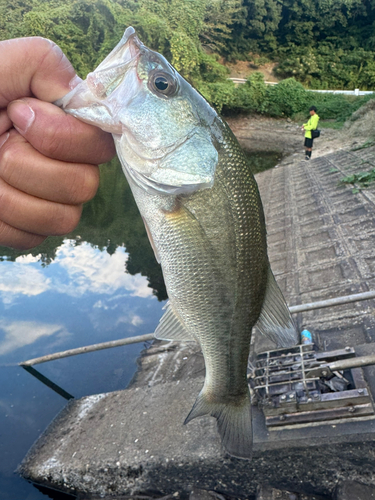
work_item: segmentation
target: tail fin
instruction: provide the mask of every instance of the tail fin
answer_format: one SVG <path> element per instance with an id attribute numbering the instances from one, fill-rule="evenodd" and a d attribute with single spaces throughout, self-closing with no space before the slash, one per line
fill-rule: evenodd
<path id="1" fill-rule="evenodd" d="M 214 403 L 209 402 L 203 390 L 202 390 L 192 408 L 184 423 L 186 424 L 196 417 L 206 415 L 210 415 L 216 418 L 219 433 L 224 447 L 229 454 L 237 458 L 250 460 L 252 457 L 252 425 L 250 396 L 249 394 L 236 404 Z"/>

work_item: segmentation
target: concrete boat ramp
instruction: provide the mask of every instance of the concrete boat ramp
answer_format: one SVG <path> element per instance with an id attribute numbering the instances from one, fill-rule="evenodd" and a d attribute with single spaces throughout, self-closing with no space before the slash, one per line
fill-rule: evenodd
<path id="1" fill-rule="evenodd" d="M 251 462 L 234 459 L 224 454 L 221 448 L 214 418 L 207 417 L 194 420 L 186 426 L 182 424 L 203 384 L 204 365 L 202 356 L 193 344 L 156 343 L 141 357 L 139 371 L 128 390 L 71 400 L 31 449 L 18 470 L 23 477 L 38 484 L 84 498 L 123 498 L 130 495 L 155 498 L 166 496 L 206 500 L 220 497 L 309 500 L 322 498 L 339 500 L 375 498 L 375 421 L 373 415 L 329 421 L 271 429 L 266 427 L 263 412 L 254 405 L 254 458 Z M 340 151 L 307 162 L 294 160 L 257 176 L 267 218 L 269 251 L 272 267 L 289 305 L 296 305 L 375 289 L 375 191 L 370 189 L 353 193 L 351 186 L 337 186 L 343 176 L 375 168 L 375 147 L 352 151 Z M 314 342 L 321 352 L 355 347 L 357 356 L 375 354 L 375 330 L 374 299 L 295 314 L 300 330 L 306 328 L 313 333 Z M 375 393 L 375 367 L 365 367 L 363 373 L 372 397 Z M 256 336 L 253 347 L 256 352 L 274 349 L 268 341 Z"/>

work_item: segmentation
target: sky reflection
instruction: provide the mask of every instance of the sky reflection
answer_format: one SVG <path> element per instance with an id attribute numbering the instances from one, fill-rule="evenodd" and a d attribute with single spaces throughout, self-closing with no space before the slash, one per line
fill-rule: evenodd
<path id="1" fill-rule="evenodd" d="M 5 261 L 1 263 L 0 288 L 0 307 L 4 312 L 0 321 L 0 357 L 17 349 L 33 344 L 42 339 L 51 346 L 51 340 L 58 343 L 75 333 L 72 329 L 69 319 L 73 315 L 85 315 L 90 325 L 90 331 L 101 328 L 106 331 L 115 327 L 130 326 L 132 331 L 143 324 L 144 320 L 138 310 L 137 301 L 131 298 L 153 299 L 153 295 L 146 278 L 138 274 L 134 276 L 125 272 L 125 266 L 128 256 L 124 247 L 118 247 L 112 255 L 85 242 L 78 244 L 73 240 L 65 240 L 57 250 L 55 259 L 47 267 L 42 267 L 38 258 L 30 255 L 18 257 L 15 262 Z M 38 303 L 36 319 L 32 305 Z M 52 310 L 54 321 L 50 321 Z M 83 322 L 81 317 L 76 323 Z M 61 314 L 65 308 L 67 314 Z M 78 307 L 79 311 L 72 311 Z"/>
<path id="2" fill-rule="evenodd" d="M 4 336 L 0 344 L 0 356 L 8 353 L 21 347 L 29 345 L 33 343 L 42 337 L 48 337 L 65 331 L 65 329 L 62 325 L 54 324 L 48 324 L 32 321 L 12 321 L 0 320 L 0 331 L 2 331 Z"/>
<path id="3" fill-rule="evenodd" d="M 153 332 L 162 314 L 163 303 L 158 301 L 146 277 L 139 274 L 131 275 L 126 270 L 126 263 L 129 257 L 123 244 L 110 253 L 82 240 L 66 239 L 56 249 L 54 259 L 46 266 L 40 256 L 22 255 L 13 260 L 3 260 L 0 265 L 0 484 L 7 485 L 4 492 L 7 500 L 22 498 L 39 499 L 45 496 L 12 474 L 33 442 L 66 403 L 64 399 L 16 365 L 21 361 L 72 348 Z M 44 375 L 76 398 L 86 395 L 125 389 L 136 370 L 136 359 L 145 344 L 136 344 L 46 363 L 35 367 Z"/>
<path id="4" fill-rule="evenodd" d="M 20 295 L 33 296 L 52 290 L 69 295 L 78 297 L 88 293 L 111 294 L 121 288 L 131 292 L 134 296 L 147 297 L 153 294 L 146 279 L 140 275 L 133 276 L 125 273 L 125 266 L 128 256 L 124 247 L 118 247 L 114 254 L 110 255 L 106 252 L 102 252 L 88 243 L 84 242 L 78 245 L 74 240 L 67 240 L 56 250 L 56 258 L 43 273 L 38 258 L 31 255 L 18 256 L 15 262 L 5 261 L 1 263 L 2 271 L 0 277 L 0 295 L 4 304 L 11 304 L 15 297 Z"/>
<path id="5" fill-rule="evenodd" d="M 111 294 L 121 288 L 131 292 L 131 295 L 142 297 L 152 296 L 152 292 L 148 285 L 147 279 L 139 275 L 133 276 L 125 273 L 125 264 L 128 258 L 127 254 L 124 247 L 118 247 L 114 254 L 110 255 L 106 252 L 101 252 L 85 242 L 76 247 L 73 242 L 68 240 L 57 251 L 56 258 L 50 267 L 59 266 L 66 272 L 67 283 L 62 279 L 52 282 L 51 286 L 58 287 L 61 293 L 65 293 L 76 296 L 80 296 L 86 293 L 90 293 Z"/>

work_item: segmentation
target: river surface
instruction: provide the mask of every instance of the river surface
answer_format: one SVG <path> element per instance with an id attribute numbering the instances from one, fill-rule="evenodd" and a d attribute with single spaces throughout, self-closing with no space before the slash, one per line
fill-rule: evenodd
<path id="1" fill-rule="evenodd" d="M 52 353 L 96 343 L 153 332 L 159 321 L 167 296 L 160 268 L 156 262 L 135 204 L 117 160 L 101 167 L 101 183 L 97 196 L 85 206 L 80 224 L 69 236 L 48 238 L 42 245 L 28 252 L 18 252 L 0 246 L 0 500 L 42 500 L 48 497 L 16 474 L 15 470 L 31 446 L 68 401 L 17 365 L 19 362 Z M 34 366 L 38 371 L 76 399 L 86 395 L 125 389 L 136 371 L 136 360 L 145 344 L 135 344 L 54 361 Z M 254 172 L 273 167 L 279 160 L 278 155 L 266 153 L 250 156 Z M 58 495 L 52 498 L 69 498 Z"/>

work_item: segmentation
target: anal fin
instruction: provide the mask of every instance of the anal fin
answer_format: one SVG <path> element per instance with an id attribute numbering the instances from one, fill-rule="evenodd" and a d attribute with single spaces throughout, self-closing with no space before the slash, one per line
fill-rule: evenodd
<path id="1" fill-rule="evenodd" d="M 196 341 L 195 339 L 187 330 L 169 302 L 165 305 L 166 311 L 160 320 L 159 324 L 156 329 L 154 333 L 155 338 L 162 340 L 185 341 Z"/>

